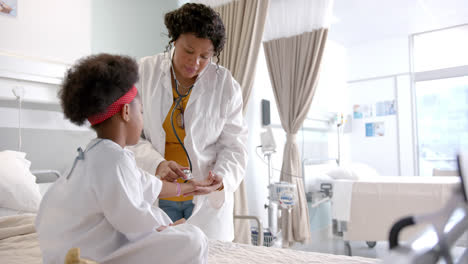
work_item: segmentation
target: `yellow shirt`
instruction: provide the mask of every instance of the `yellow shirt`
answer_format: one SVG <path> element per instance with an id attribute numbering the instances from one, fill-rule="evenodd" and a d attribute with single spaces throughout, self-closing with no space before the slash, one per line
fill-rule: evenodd
<path id="1" fill-rule="evenodd" d="M 173 88 L 173 92 L 174 102 L 163 123 L 163 128 L 166 134 L 165 154 L 164 158 L 167 160 L 172 160 L 185 167 L 189 167 L 189 163 L 184 150 L 182 146 L 177 139 L 172 127 L 171 122 L 171 115 L 172 111 L 175 106 L 177 97 L 179 97 L 176 92 L 175 88 Z M 174 121 L 174 127 L 181 141 L 184 142 L 185 135 L 185 129 L 179 126 L 183 119 L 182 117 L 183 113 L 186 108 L 190 96 L 190 92 L 186 97 L 184 97 L 176 110 L 175 110 L 173 119 Z M 164 200 L 177 201 L 185 201 L 192 200 L 194 196 L 189 196 L 185 197 L 181 196 L 180 197 L 160 198 Z M 182 183 L 185 181 L 179 178 L 176 182 Z"/>

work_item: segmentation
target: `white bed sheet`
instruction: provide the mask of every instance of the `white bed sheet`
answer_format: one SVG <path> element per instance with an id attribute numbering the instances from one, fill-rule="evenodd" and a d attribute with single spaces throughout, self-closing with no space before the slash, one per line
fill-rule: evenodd
<path id="1" fill-rule="evenodd" d="M 309 252 L 278 248 L 262 247 L 209 240 L 209 252 L 208 263 L 225 264 L 262 264 L 279 263 L 290 264 L 313 263 L 334 264 L 342 263 L 353 264 L 366 264 L 381 263 L 381 260 L 368 258 L 356 257 Z M 35 215 L 31 214 L 25 214 L 16 216 L 4 217 L 0 217 L 0 263 L 19 264 L 41 264 L 42 262 L 37 236 L 34 227 L 34 221 Z"/>
<path id="2" fill-rule="evenodd" d="M 301 251 L 288 249 L 248 245 L 233 243 L 229 243 L 212 240 L 209 241 L 209 258 L 208 263 L 227 264 L 243 264 L 247 263 L 252 264 L 268 264 L 277 263 L 292 264 L 290 263 L 299 264 L 305 263 L 312 264 L 336 264 L 340 263 L 353 264 L 359 264 L 382 263 L 382 261 L 378 259 L 374 259 L 358 257 L 353 257 L 312 252 Z"/>
<path id="3" fill-rule="evenodd" d="M 332 218 L 337 220 L 342 221 L 348 222 L 350 220 L 351 210 L 351 205 L 353 190 L 353 186 L 356 181 L 346 180 L 332 180 L 328 181 L 333 185 L 333 195 L 331 200 L 332 202 Z"/>

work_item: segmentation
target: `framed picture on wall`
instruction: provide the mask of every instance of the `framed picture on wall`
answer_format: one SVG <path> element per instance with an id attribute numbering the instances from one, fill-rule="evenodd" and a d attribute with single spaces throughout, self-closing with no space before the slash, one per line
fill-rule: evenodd
<path id="1" fill-rule="evenodd" d="M 373 116 L 373 106 L 369 104 L 357 104 L 353 105 L 353 118 L 356 119 L 368 118 Z"/>
<path id="2" fill-rule="evenodd" d="M 14 17 L 18 16 L 17 15 L 17 1 L 19 0 L 0 0 L 0 14 L 3 15 Z"/>
<path id="3" fill-rule="evenodd" d="M 382 116 L 391 115 L 395 115 L 396 113 L 396 104 L 395 100 L 390 100 L 386 101 L 376 102 L 376 116 Z"/>
<path id="4" fill-rule="evenodd" d="M 373 122 L 369 123 L 366 123 L 365 126 L 366 137 L 380 137 L 385 136 L 385 127 L 384 122 Z"/>

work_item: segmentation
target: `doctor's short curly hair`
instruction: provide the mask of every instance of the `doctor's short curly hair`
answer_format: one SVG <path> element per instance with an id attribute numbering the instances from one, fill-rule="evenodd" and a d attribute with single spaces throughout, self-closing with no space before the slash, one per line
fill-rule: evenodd
<path id="1" fill-rule="evenodd" d="M 179 35 L 186 33 L 193 33 L 196 37 L 210 39 L 214 47 L 214 56 L 217 56 L 219 61 L 219 53 L 223 50 L 226 38 L 225 28 L 223 22 L 218 13 L 211 8 L 202 4 L 188 3 L 177 9 L 165 14 L 164 21 L 167 28 L 170 40 L 168 47 L 181 36 Z"/>
<path id="2" fill-rule="evenodd" d="M 65 116 L 72 122 L 78 125 L 82 125 L 86 121 L 89 116 L 105 112 L 108 107 L 115 101 L 129 91 L 138 80 L 138 67 L 136 62 L 131 57 L 107 54 L 96 54 L 81 59 L 67 71 L 63 82 L 62 87 L 58 93 Z"/>

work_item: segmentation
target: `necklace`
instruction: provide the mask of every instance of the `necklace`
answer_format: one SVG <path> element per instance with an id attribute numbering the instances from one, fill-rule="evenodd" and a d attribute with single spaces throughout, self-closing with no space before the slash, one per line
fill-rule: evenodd
<path id="1" fill-rule="evenodd" d="M 192 83 L 186 86 L 181 84 L 181 82 L 176 78 L 175 73 L 175 71 L 172 75 L 176 91 L 178 95 L 183 97 L 187 96 L 187 95 L 191 89 L 194 85 L 194 83 Z"/>

